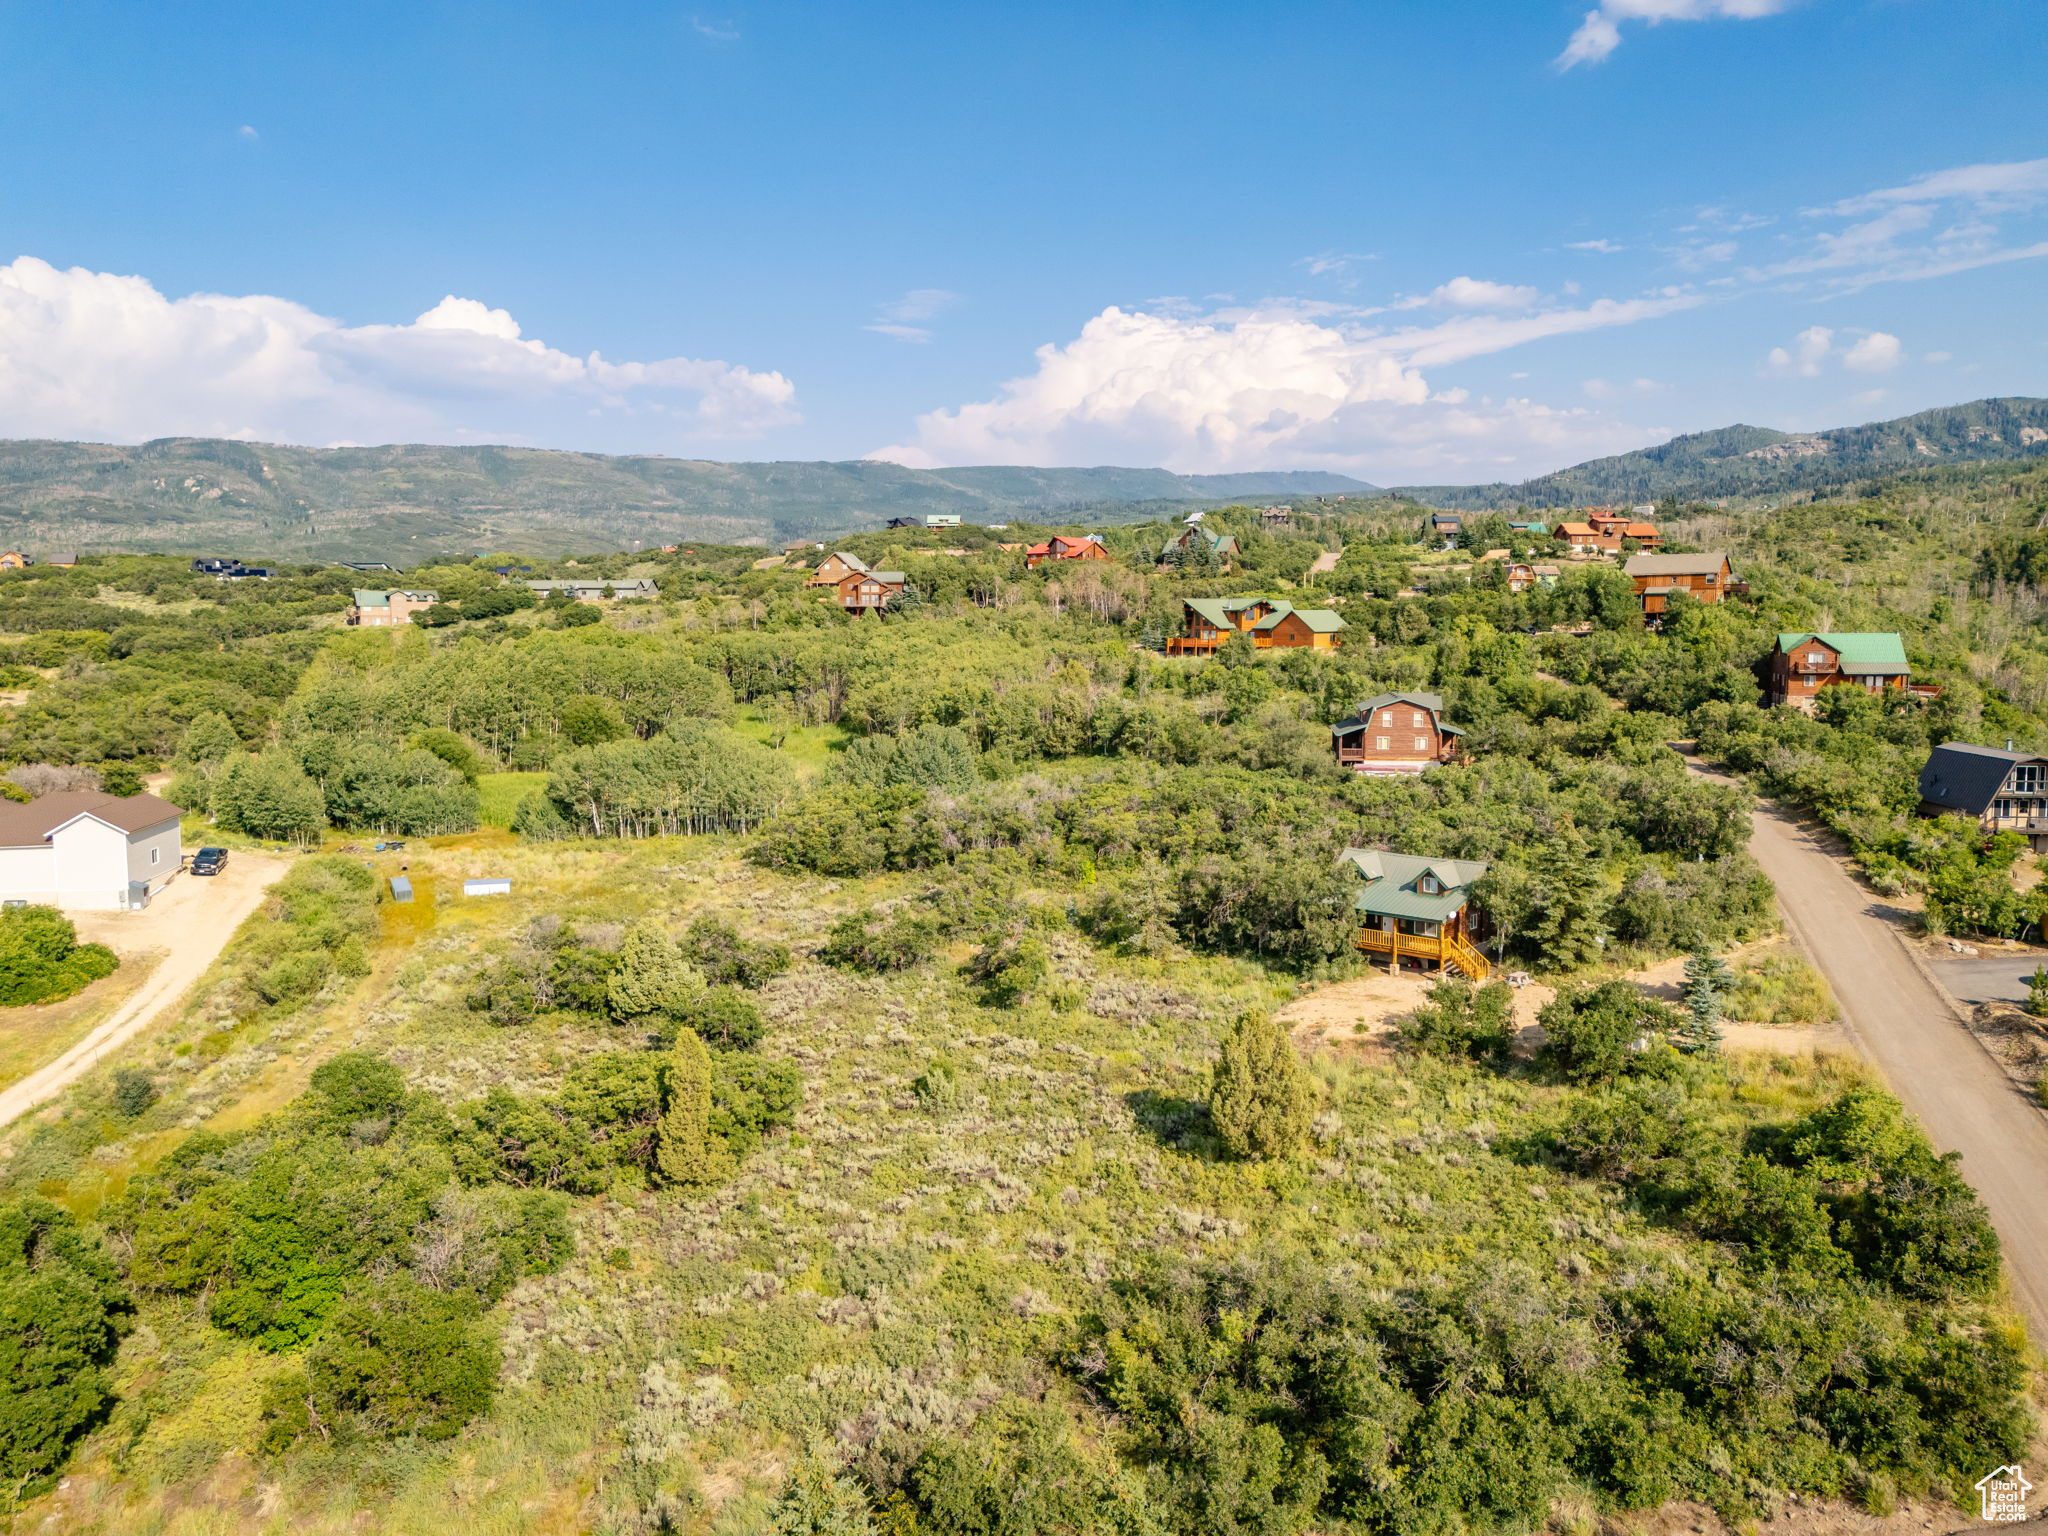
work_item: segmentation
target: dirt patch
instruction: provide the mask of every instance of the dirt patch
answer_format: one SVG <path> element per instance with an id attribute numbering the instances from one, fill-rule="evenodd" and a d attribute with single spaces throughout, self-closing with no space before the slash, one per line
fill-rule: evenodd
<path id="1" fill-rule="evenodd" d="M 1274 1016 L 1286 1025 L 1298 1048 L 1307 1053 L 1325 1047 L 1379 1048 L 1427 998 L 1435 973 L 1405 971 L 1397 976 L 1376 970 L 1372 974 L 1335 983 L 1287 1003 Z M 1766 1024 L 1730 1020 L 1722 1025 L 1726 1047 L 1789 1054 L 1853 1050 L 1849 1037 L 1838 1024 Z M 1514 990 L 1518 1053 L 1532 1054 L 1544 1037 L 1536 1016 L 1555 996 L 1554 986 L 1533 981 Z M 1658 1000 L 1675 1006 L 1682 1001 L 1684 956 L 1628 973 L 1628 978 Z M 1733 967 L 1754 950 L 1770 947 L 1774 940 L 1733 950 L 1725 957 Z"/>

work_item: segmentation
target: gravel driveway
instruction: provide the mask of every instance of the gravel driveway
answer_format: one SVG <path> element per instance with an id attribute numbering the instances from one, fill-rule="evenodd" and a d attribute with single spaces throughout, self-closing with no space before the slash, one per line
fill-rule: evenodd
<path id="1" fill-rule="evenodd" d="M 102 1059 L 178 1006 L 244 920 L 257 908 L 266 890 L 290 869 L 290 856 L 236 850 L 221 875 L 209 877 L 180 874 L 140 912 L 71 912 L 81 942 L 104 942 L 125 958 L 156 951 L 166 956 L 146 984 L 84 1038 L 52 1062 L 0 1091 L 0 1125 L 5 1125 L 61 1092 Z"/>

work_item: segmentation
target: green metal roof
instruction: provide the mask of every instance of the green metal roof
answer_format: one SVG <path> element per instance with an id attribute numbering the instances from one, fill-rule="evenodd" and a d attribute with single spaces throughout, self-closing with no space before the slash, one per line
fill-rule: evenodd
<path id="1" fill-rule="evenodd" d="M 1489 866 L 1483 862 L 1442 858 L 1432 859 L 1368 849 L 1347 848 L 1338 859 L 1356 870 L 1364 883 L 1354 902 L 1355 910 L 1365 914 L 1445 923 L 1470 901 L 1470 886 L 1484 875 Z M 1445 889 L 1433 895 L 1415 889 L 1417 880 L 1432 873 Z"/>
<path id="2" fill-rule="evenodd" d="M 1334 633 L 1344 630 L 1347 626 L 1341 616 L 1331 610 L 1323 609 L 1295 610 L 1295 614 L 1313 633 Z"/>
<path id="3" fill-rule="evenodd" d="M 1778 635 L 1779 650 L 1787 654 L 1811 640 L 1817 640 L 1838 651 L 1844 671 L 1887 673 L 1905 673 L 1911 671 L 1898 633 L 1853 632 L 1785 632 Z"/>
<path id="4" fill-rule="evenodd" d="M 1286 600 L 1265 598 L 1261 596 L 1184 599 L 1185 606 L 1219 628 L 1237 628 L 1237 614 L 1260 603 L 1271 603 L 1277 615 L 1293 610 Z"/>

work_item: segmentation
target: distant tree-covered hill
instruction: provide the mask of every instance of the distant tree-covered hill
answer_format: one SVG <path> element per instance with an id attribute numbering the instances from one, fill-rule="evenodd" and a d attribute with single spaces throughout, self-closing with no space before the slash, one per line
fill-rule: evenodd
<path id="1" fill-rule="evenodd" d="M 1801 434 L 1743 425 L 1679 436 L 1659 446 L 1590 462 L 1524 482 L 1458 487 L 1403 487 L 1400 493 L 1431 505 L 1458 508 L 1576 506 L 1654 502 L 1668 496 L 1701 499 L 1828 492 L 1869 477 L 1936 464 L 2048 456 L 2048 400 L 2009 396 L 1936 409 L 1884 422 Z"/>
<path id="2" fill-rule="evenodd" d="M 1347 476 L 1319 472 L 1186 476 L 1159 469 L 990 467 L 924 471 L 878 462 L 727 463 L 502 447 L 398 446 L 315 449 L 208 439 L 164 439 L 133 446 L 37 441 L 0 442 L 0 543 L 41 551 L 67 549 L 236 554 L 245 558 L 361 558 L 411 562 L 436 554 L 502 549 L 545 556 L 675 542 L 764 543 L 878 527 L 892 517 L 950 513 L 983 522 L 1087 514 L 1095 521 L 1122 521 L 1121 507 L 1150 503 L 1213 505 L 1239 497 L 1358 493 L 1374 489 Z"/>

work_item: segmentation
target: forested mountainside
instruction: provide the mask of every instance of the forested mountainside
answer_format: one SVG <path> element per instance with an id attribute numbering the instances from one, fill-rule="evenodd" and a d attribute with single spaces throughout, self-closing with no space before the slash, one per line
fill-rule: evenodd
<path id="1" fill-rule="evenodd" d="M 1465 509 L 1639 504 L 1675 497 L 1704 499 L 1825 493 L 1851 486 L 1856 481 L 1926 465 L 2048 456 L 2048 398 L 1996 398 L 1931 410 L 1888 421 L 1802 434 L 1742 425 L 1681 436 L 1659 446 L 1591 462 L 1516 484 L 1404 487 L 1398 492 L 1430 505 Z"/>
<path id="2" fill-rule="evenodd" d="M 1628 1513 L 1693 1499 L 1739 1530 L 1800 1494 L 1804 1521 L 1955 1498 L 2034 1442 L 2029 1344 L 2002 1291 L 2000 1245 L 1970 1187 L 1854 1059 L 1722 1028 L 1828 1020 L 1825 983 L 1779 940 L 1771 887 L 1746 850 L 1751 788 L 1822 817 L 1932 932 L 2011 933 L 2048 915 L 2023 839 L 1912 815 L 1929 744 L 1961 738 L 2048 747 L 2048 465 L 1948 466 L 1776 514 L 1688 505 L 1665 520 L 1671 543 L 1727 551 L 1746 587 L 1714 607 L 1677 597 L 1655 631 L 1621 570 L 1475 517 L 1454 551 L 1384 500 L 1268 529 L 1251 506 L 1214 514 L 1240 565 L 1159 556 L 1171 522 L 1103 529 L 1109 558 L 1027 565 L 985 532 L 867 532 L 843 546 L 910 584 L 883 613 L 855 618 L 752 547 L 613 554 L 569 574 L 653 576 L 660 592 L 602 607 L 531 596 L 480 561 L 429 565 L 408 578 L 442 600 L 398 630 L 341 628 L 352 572 L 298 565 L 267 581 L 211 581 L 170 557 L 114 556 L 0 575 L 0 750 L 19 789 L 167 770 L 193 845 L 294 850 L 288 871 L 183 1004 L 0 1135 L 0 1514 L 41 1533 L 408 1536 L 415 1532 L 910 1536 L 1484 1536 L 1682 1523 Z M 1347 847 L 1474 862 L 1495 977 L 1409 993 L 1382 1034 L 1322 1033 L 1278 1010 L 1362 977 Z M 1760 708 L 1758 668 L 1781 630 L 1897 631 L 1928 697 L 1828 688 L 1814 715 Z M 1437 693 L 1464 759 L 1408 777 L 1363 778 L 1333 762 L 1329 724 L 1382 691 Z M 1342 615 L 1341 648 L 1164 654 L 1190 600 L 1254 591 Z M 0 1007 L 0 1085 L 92 1027 L 122 972 L 90 981 L 62 1014 Z M 1692 736 L 1750 787 L 1690 776 L 1667 743 Z M 1515 592 L 1493 541 L 1562 569 Z M 0 913 L 9 977 L 41 965 Z M 1682 999 L 1644 979 L 1691 956 Z"/>
<path id="3" fill-rule="evenodd" d="M 432 556 L 499 548 L 546 556 L 695 541 L 764 543 L 878 527 L 893 517 L 953 513 L 978 522 L 1146 500 L 1211 506 L 1235 497 L 1369 492 L 1372 486 L 1322 471 L 1187 477 L 1156 469 L 1039 469 L 996 467 L 927 472 L 876 462 L 729 463 L 499 447 L 400 446 L 315 449 L 211 439 L 162 439 L 133 447 L 37 441 L 0 442 L 0 541 L 36 550 L 67 549 L 225 553 L 248 559 L 374 559 L 411 564 Z"/>

